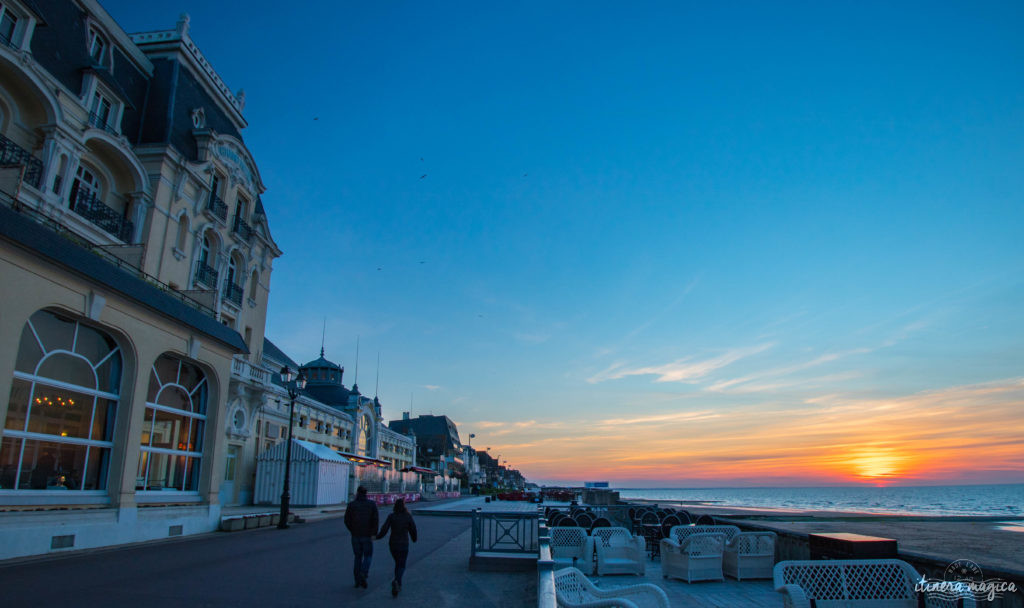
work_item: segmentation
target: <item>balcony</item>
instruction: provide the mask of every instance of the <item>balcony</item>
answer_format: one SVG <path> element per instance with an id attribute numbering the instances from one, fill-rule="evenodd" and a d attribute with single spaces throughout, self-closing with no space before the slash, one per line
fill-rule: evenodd
<path id="1" fill-rule="evenodd" d="M 123 218 L 122 215 L 105 204 L 93 193 L 84 189 L 77 189 L 72 192 L 70 208 L 76 213 L 113 236 L 125 242 L 130 242 L 134 228 L 132 222 Z"/>
<path id="2" fill-rule="evenodd" d="M 202 284 L 215 289 L 218 277 L 218 272 L 211 267 L 203 263 L 198 263 L 195 276 L 195 282 Z"/>
<path id="3" fill-rule="evenodd" d="M 267 369 L 252 364 L 240 357 L 235 357 L 232 362 L 232 376 L 245 381 L 262 386 L 269 384 L 272 372 Z"/>
<path id="4" fill-rule="evenodd" d="M 212 192 L 208 200 L 207 210 L 216 218 L 220 219 L 222 222 L 226 222 L 227 214 L 227 205 L 221 198 Z"/>
<path id="5" fill-rule="evenodd" d="M 3 135 L 0 135 L 0 165 L 24 165 L 25 169 L 23 181 L 37 189 L 40 187 L 43 171 L 43 162 L 18 145 Z"/>
<path id="6" fill-rule="evenodd" d="M 115 136 L 119 136 L 120 134 L 114 126 L 106 122 L 106 117 L 100 115 L 95 112 L 91 112 L 89 115 L 88 124 L 95 128 L 101 129 Z"/>
<path id="7" fill-rule="evenodd" d="M 253 233 L 252 227 L 239 216 L 236 216 L 233 223 L 232 232 L 238 235 L 240 239 L 248 243 Z"/>
<path id="8" fill-rule="evenodd" d="M 243 296 L 243 291 L 242 287 L 232 282 L 228 281 L 224 286 L 223 297 L 229 302 L 240 308 Z"/>
<path id="9" fill-rule="evenodd" d="M 17 50 L 17 46 L 14 42 L 12 38 L 8 38 L 5 34 L 0 33 L 0 45 L 6 46 L 13 49 Z"/>

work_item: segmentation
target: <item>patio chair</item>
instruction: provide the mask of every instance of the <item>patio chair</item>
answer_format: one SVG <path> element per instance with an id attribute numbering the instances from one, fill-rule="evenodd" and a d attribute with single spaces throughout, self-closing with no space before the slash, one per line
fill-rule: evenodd
<path id="1" fill-rule="evenodd" d="M 577 568 L 586 574 L 590 574 L 594 571 L 593 548 L 593 540 L 587 535 L 587 531 L 580 527 L 554 527 L 549 529 L 552 558 L 558 568 L 569 566 Z"/>
<path id="2" fill-rule="evenodd" d="M 715 525 L 715 521 L 713 517 L 706 514 L 701 514 L 697 519 L 695 523 L 697 525 Z"/>
<path id="3" fill-rule="evenodd" d="M 725 535 L 721 533 L 699 533 L 690 535 L 680 544 L 671 539 L 662 539 L 661 544 L 662 573 L 664 578 L 670 577 L 684 579 L 689 583 L 704 580 L 724 580 L 723 569 L 723 551 L 725 543 Z"/>
<path id="4" fill-rule="evenodd" d="M 612 523 L 607 518 L 601 517 L 594 521 L 591 527 L 591 533 L 596 528 L 605 528 L 612 527 Z"/>
<path id="5" fill-rule="evenodd" d="M 768 531 L 761 532 L 741 532 L 737 534 L 726 544 L 723 555 L 723 570 L 725 574 L 738 580 L 772 578 L 775 555 L 776 533 Z"/>
<path id="6" fill-rule="evenodd" d="M 740 533 L 739 527 L 729 525 L 694 525 L 692 526 L 673 526 L 670 530 L 669 538 L 680 544 L 689 535 L 700 533 L 721 533 L 725 535 L 727 543 Z"/>
<path id="7" fill-rule="evenodd" d="M 839 608 L 849 606 L 876 606 L 890 608 L 914 608 L 920 606 L 931 608 L 975 607 L 977 602 L 969 586 L 961 582 L 951 582 L 939 591 L 918 593 L 915 587 L 921 576 L 909 563 L 894 559 L 866 559 L 862 560 L 800 560 L 779 562 L 774 568 L 774 585 L 783 598 L 785 608 Z"/>
<path id="8" fill-rule="evenodd" d="M 597 563 L 597 575 L 614 574 L 635 574 L 643 576 L 645 572 L 645 543 L 643 538 L 631 534 L 627 529 L 619 527 L 607 527 L 592 530 L 592 537 Z"/>
<path id="9" fill-rule="evenodd" d="M 593 523 L 596 518 L 590 513 L 583 512 L 585 513 L 581 513 L 575 517 L 578 525 L 589 530 L 591 528 Z"/>
<path id="10" fill-rule="evenodd" d="M 681 521 L 679 517 L 673 514 L 665 517 L 661 522 L 662 530 L 662 537 L 665 538 L 669 537 L 669 534 L 672 527 L 678 525 L 683 525 L 684 522 Z"/>
<path id="11" fill-rule="evenodd" d="M 579 569 L 569 567 L 555 571 L 555 587 L 558 606 L 574 608 L 618 607 L 631 608 L 670 608 L 669 601 L 664 591 L 655 585 L 646 583 L 606 589 L 597 588 Z"/>

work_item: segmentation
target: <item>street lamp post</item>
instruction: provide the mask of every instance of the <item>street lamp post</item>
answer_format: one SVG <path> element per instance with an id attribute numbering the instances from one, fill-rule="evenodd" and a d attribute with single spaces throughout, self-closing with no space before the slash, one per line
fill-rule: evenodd
<path id="1" fill-rule="evenodd" d="M 290 398 L 289 421 L 284 478 L 281 499 L 281 507 L 278 525 L 279 530 L 288 528 L 288 517 L 290 505 L 290 472 L 293 423 L 295 400 L 299 392 L 306 387 L 306 378 L 301 372 L 297 375 L 285 365 L 280 372 L 281 379 L 287 389 Z"/>

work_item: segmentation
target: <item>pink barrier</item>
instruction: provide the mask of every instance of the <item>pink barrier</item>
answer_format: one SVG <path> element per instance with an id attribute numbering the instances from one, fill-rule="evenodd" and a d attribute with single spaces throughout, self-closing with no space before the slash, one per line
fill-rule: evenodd
<path id="1" fill-rule="evenodd" d="M 421 497 L 420 493 L 416 492 L 411 492 L 409 493 L 368 493 L 367 497 L 379 505 L 386 505 L 393 504 L 397 499 L 402 498 L 408 503 L 418 501 Z"/>

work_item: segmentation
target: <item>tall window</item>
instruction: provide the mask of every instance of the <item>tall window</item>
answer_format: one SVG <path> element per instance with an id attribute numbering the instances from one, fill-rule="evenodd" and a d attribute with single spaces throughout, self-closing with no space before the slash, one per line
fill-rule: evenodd
<path id="1" fill-rule="evenodd" d="M 112 338 L 98 330 L 44 309 L 34 313 L 23 329 L 18 350 L 9 404 L 0 445 L 0 489 L 35 490 L 101 490 L 106 488 L 111 448 L 122 373 L 121 351 Z"/>
<path id="2" fill-rule="evenodd" d="M 78 169 L 75 173 L 75 180 L 71 185 L 71 199 L 73 204 L 81 196 L 98 199 L 100 189 L 99 180 L 94 173 L 85 167 L 85 165 L 79 165 Z"/>
<path id="3" fill-rule="evenodd" d="M 14 46 L 14 36 L 17 26 L 18 18 L 15 14 L 11 13 L 5 5 L 0 4 L 0 43 L 9 46 Z"/>
<path id="4" fill-rule="evenodd" d="M 89 124 L 100 129 L 112 129 L 110 122 L 113 106 L 112 102 L 97 90 L 94 94 L 90 109 Z"/>
<path id="5" fill-rule="evenodd" d="M 236 259 L 233 254 L 229 259 L 227 273 L 227 279 L 229 284 L 232 285 L 236 284 L 237 280 L 238 270 L 238 264 Z"/>
<path id="6" fill-rule="evenodd" d="M 364 414 L 360 422 L 356 450 L 357 454 L 366 456 L 370 454 L 370 426 L 372 423 L 369 417 Z"/>
<path id="7" fill-rule="evenodd" d="M 202 455 L 202 442 L 205 428 L 208 388 L 205 376 L 198 367 L 169 354 L 164 354 L 157 359 L 151 370 L 141 441 L 141 449 L 136 490 L 168 490 L 197 491 Z"/>
<path id="8" fill-rule="evenodd" d="M 206 266 L 210 266 L 210 258 L 212 246 L 208 235 L 204 235 L 200 246 L 199 257 L 199 264 Z"/>

